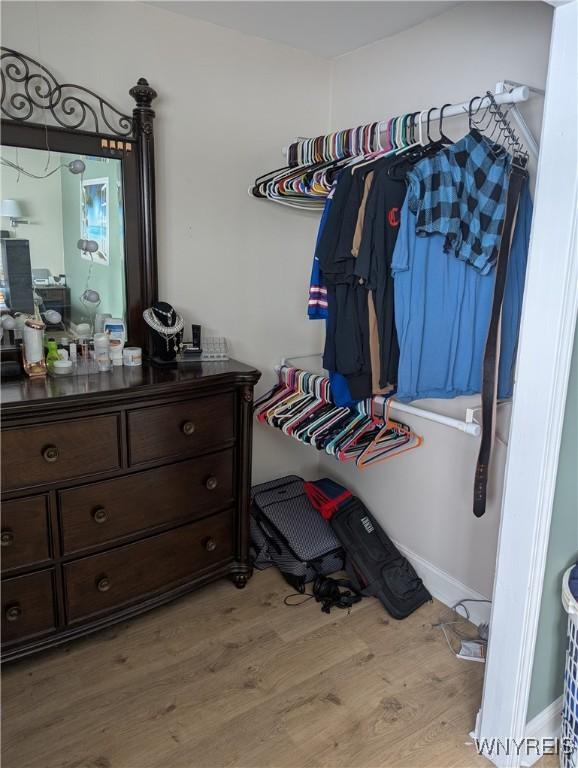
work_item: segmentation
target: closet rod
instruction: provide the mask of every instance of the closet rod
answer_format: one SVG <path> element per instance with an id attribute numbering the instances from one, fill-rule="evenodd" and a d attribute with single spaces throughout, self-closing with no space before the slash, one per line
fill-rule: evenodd
<path id="1" fill-rule="evenodd" d="M 504 91 L 497 93 L 493 96 L 496 104 L 500 105 L 505 104 L 514 105 L 518 103 L 527 101 L 530 96 L 530 87 L 525 85 L 521 85 L 514 88 L 510 91 Z M 462 103 L 449 106 L 444 111 L 444 118 L 468 114 L 470 100 Z M 473 105 L 476 111 L 484 108 L 490 105 L 490 99 L 486 96 L 481 101 L 475 100 Z M 529 142 L 529 148 L 537 158 L 537 146 L 535 141 Z M 439 109 L 437 113 L 433 113 L 430 117 L 430 123 L 439 119 Z M 427 118 L 427 109 L 420 114 L 420 121 L 425 122 Z M 288 155 L 288 147 L 284 147 L 282 151 L 284 155 Z M 302 136 L 295 141 L 297 142 L 305 140 Z"/>
<path id="2" fill-rule="evenodd" d="M 475 421 L 470 422 L 453 418 L 438 413 L 432 412 L 407 404 L 399 402 L 394 399 L 391 403 L 390 410 L 415 416 L 456 429 L 472 436 L 479 437 L 481 433 L 481 426 Z M 374 399 L 376 403 L 383 405 L 387 402 L 387 398 L 380 396 L 375 396 Z"/>
<path id="3" fill-rule="evenodd" d="M 479 437 L 481 433 L 481 426 L 477 422 L 461 420 L 441 414 L 433 412 L 407 404 L 399 402 L 394 399 L 390 404 L 390 410 L 398 413 L 402 413 L 418 417 L 456 429 L 474 437 Z M 308 355 L 299 355 L 282 358 L 281 365 L 274 368 L 278 374 L 282 366 L 289 366 L 293 360 L 312 358 L 321 358 L 322 354 L 310 354 Z M 374 396 L 374 401 L 378 404 L 383 406 L 387 403 L 387 398 L 380 396 Z"/>

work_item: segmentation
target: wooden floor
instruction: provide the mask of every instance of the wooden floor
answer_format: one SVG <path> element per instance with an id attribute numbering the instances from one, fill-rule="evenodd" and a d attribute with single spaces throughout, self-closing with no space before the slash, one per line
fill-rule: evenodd
<path id="1" fill-rule="evenodd" d="M 290 591 L 275 571 L 258 572 L 243 592 L 224 581 L 149 614 L 65 647 L 6 667 L 3 672 L 3 768 L 311 768 L 466 768 L 491 765 L 476 754 L 468 736 L 481 698 L 483 665 L 452 658 L 440 630 L 432 627 L 447 610 L 437 602 L 425 606 L 403 622 L 391 621 L 376 600 L 366 599 L 348 615 L 344 610 L 325 615 L 313 600 L 296 608 L 283 605 L 283 597 Z"/>

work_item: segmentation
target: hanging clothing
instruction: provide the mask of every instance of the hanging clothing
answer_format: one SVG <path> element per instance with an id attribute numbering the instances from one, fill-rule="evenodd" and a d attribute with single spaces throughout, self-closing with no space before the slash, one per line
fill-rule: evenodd
<path id="1" fill-rule="evenodd" d="M 349 167 L 342 172 L 316 251 L 327 288 L 328 315 L 324 361 L 326 369 L 340 372 L 346 377 L 352 398 L 359 399 L 389 392 L 396 381 L 399 351 L 394 320 L 394 295 L 390 267 L 399 221 L 399 212 L 406 190 L 404 179 L 405 167 L 395 179 L 389 176 L 389 169 L 397 158 L 382 157 L 370 163 Z"/>
<path id="2" fill-rule="evenodd" d="M 326 325 L 326 337 L 323 358 L 323 366 L 330 371 L 337 371 L 346 378 L 352 400 L 361 400 L 371 396 L 371 362 L 369 338 L 369 319 L 367 301 L 367 292 L 361 285 L 351 282 L 342 282 L 337 284 L 328 283 L 328 299 L 329 315 Z"/>
<path id="3" fill-rule="evenodd" d="M 488 274 L 496 259 L 505 210 L 508 173 L 511 157 L 504 149 L 473 128 L 467 135 L 457 142 L 418 162 L 408 175 L 409 189 L 409 208 L 416 216 L 416 230 L 418 235 L 444 234 L 445 238 L 444 248 L 446 252 L 450 250 L 483 274 Z"/>
<path id="4" fill-rule="evenodd" d="M 446 239 L 444 233 L 421 237 L 416 234 L 417 218 L 410 208 L 411 198 L 409 194 L 401 210 L 401 223 L 392 263 L 395 291 L 396 323 L 400 347 L 397 398 L 403 402 L 424 398 L 448 398 L 479 393 L 481 388 L 482 364 L 491 311 L 495 273 L 483 274 L 466 262 L 446 253 Z M 532 212 L 527 182 L 522 192 L 508 266 L 502 315 L 498 397 L 511 397 Z"/>
<path id="5" fill-rule="evenodd" d="M 319 242 L 325 227 L 329 214 L 333 199 L 333 194 L 335 190 L 335 184 L 326 199 L 322 215 L 318 232 L 313 260 L 310 282 L 308 306 L 308 315 L 309 319 L 325 319 L 328 315 L 327 290 L 319 263 L 318 252 Z"/>
<path id="6" fill-rule="evenodd" d="M 309 319 L 323 319 L 327 321 L 329 316 L 328 307 L 328 293 L 320 266 L 318 255 L 318 248 L 330 211 L 337 182 L 336 180 L 326 200 L 319 227 L 311 274 L 309 291 L 308 314 Z M 330 380 L 334 396 L 334 401 L 336 405 L 347 407 L 355 405 L 357 401 L 351 395 L 347 380 L 343 375 L 332 369 L 330 373 Z"/>
<path id="7" fill-rule="evenodd" d="M 365 287 L 373 292 L 379 341 L 380 368 L 379 373 L 379 387 L 384 388 L 396 383 L 399 358 L 399 348 L 394 318 L 394 290 L 391 269 L 392 258 L 399 228 L 399 213 L 406 194 L 406 186 L 404 180 L 406 167 L 402 166 L 395 178 L 388 173 L 398 158 L 388 157 L 380 160 L 375 167 L 373 179 L 365 211 L 363 232 L 358 254 L 354 266 L 354 272 L 357 278 L 361 279 Z"/>
<path id="8" fill-rule="evenodd" d="M 317 254 L 327 289 L 328 315 L 323 363 L 327 370 L 340 373 L 346 378 L 352 400 L 360 400 L 371 396 L 371 362 L 369 342 L 369 319 L 367 301 L 367 291 L 355 276 L 353 268 L 355 260 L 351 253 L 352 244 L 365 187 L 365 172 L 353 173 L 349 166 L 342 173 L 335 189 L 334 198 L 317 247 Z"/>
<path id="9" fill-rule="evenodd" d="M 351 254 L 355 259 L 358 256 L 361 243 L 367 202 L 374 176 L 374 171 L 372 170 L 366 174 L 363 186 L 363 190 L 362 199 L 359 207 L 356 224 L 352 241 Z"/>

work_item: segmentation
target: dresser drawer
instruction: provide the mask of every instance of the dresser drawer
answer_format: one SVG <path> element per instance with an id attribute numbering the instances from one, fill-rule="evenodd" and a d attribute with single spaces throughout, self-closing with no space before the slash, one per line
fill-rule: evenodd
<path id="1" fill-rule="evenodd" d="M 29 575 L 2 580 L 2 619 L 1 623 L 2 633 L 2 642 L 7 643 L 27 637 L 43 633 L 54 629 L 56 625 L 54 608 L 53 587 L 53 570 L 48 570 Z"/>
<path id="2" fill-rule="evenodd" d="M 172 522 L 192 520 L 231 505 L 233 501 L 233 449 L 175 464 L 64 491 L 59 494 L 61 529 L 63 549 L 66 554 L 111 541 L 150 528 Z"/>
<path id="3" fill-rule="evenodd" d="M 231 559 L 233 554 L 233 514 L 232 509 L 211 517 L 109 552 L 84 558 L 65 565 L 64 571 L 68 622 L 73 622 L 158 593 L 185 583 L 193 578 L 196 573 Z"/>
<path id="4" fill-rule="evenodd" d="M 234 409 L 235 405 L 233 392 L 216 396 L 200 398 L 165 406 L 157 406 L 131 411 L 128 416 L 129 450 L 129 460 L 133 466 L 149 461 L 191 455 L 230 444 L 235 438 L 234 419 Z"/>
<path id="5" fill-rule="evenodd" d="M 47 500 L 46 495 L 2 502 L 0 544 L 1 542 L 1 566 L 3 571 L 44 562 L 50 559 L 49 526 Z"/>
<path id="6" fill-rule="evenodd" d="M 120 467 L 119 435 L 119 417 L 115 414 L 18 428 L 10 428 L 2 430 L 2 487 L 6 490 L 29 487 L 40 484 L 66 480 L 85 475 L 116 469 Z"/>

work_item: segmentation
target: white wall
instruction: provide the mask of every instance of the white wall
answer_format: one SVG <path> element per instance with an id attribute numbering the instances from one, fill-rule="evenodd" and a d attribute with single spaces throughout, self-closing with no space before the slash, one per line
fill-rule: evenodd
<path id="1" fill-rule="evenodd" d="M 174 303 L 188 321 L 201 322 L 211 334 L 228 336 L 235 356 L 264 370 L 261 391 L 273 381 L 272 368 L 281 356 L 321 349 L 323 325 L 306 320 L 306 292 L 319 217 L 249 198 L 246 189 L 256 174 L 282 165 L 280 150 L 293 136 L 323 133 L 330 127 L 343 128 L 444 102 L 467 100 L 505 78 L 544 87 L 552 10 L 545 3 L 465 3 L 412 29 L 329 62 L 299 51 L 137 3 L 2 3 L 3 42 L 45 62 L 59 76 L 91 87 L 125 109 L 131 108 L 127 90 L 143 74 L 157 90 L 157 186 L 160 296 Z M 392 537 L 472 589 L 491 594 L 505 451 L 503 444 L 496 443 L 488 513 L 479 521 L 471 513 L 472 478 L 478 446 L 474 438 L 416 419 L 411 423 L 425 436 L 424 448 L 361 473 L 327 458 L 321 461 L 321 472 L 342 480 L 364 499 Z M 320 472 L 317 454 L 269 428 L 255 426 L 254 482 L 295 471 L 311 478 Z M 540 134 L 541 98 L 521 107 L 536 135 Z M 462 418 L 469 399 L 429 403 L 437 409 Z M 452 120 L 444 132 L 457 139 L 466 129 Z M 501 415 L 498 433 L 507 437 L 507 412 Z"/>
<path id="2" fill-rule="evenodd" d="M 32 179 L 7 166 L 2 166 L 0 177 L 1 199 L 14 199 L 22 204 L 27 224 L 19 224 L 11 233 L 11 237 L 28 239 L 32 268 L 48 268 L 52 274 L 64 273 L 64 262 L 62 220 L 61 174 L 58 172 L 44 179 Z M 39 175 L 46 172 L 47 153 L 29 149 L 19 149 L 3 146 L 0 151 L 3 157 L 18 164 L 30 172 Z M 49 171 L 58 165 L 61 156 L 57 153 L 51 155 Z M 9 229 L 9 219 L 2 218 L 2 229 Z"/>
<path id="3" fill-rule="evenodd" d="M 322 133 L 328 129 L 331 63 L 312 55 L 136 2 L 95 3 L 57 2 L 25 3 L 3 2 L 2 7 L 2 42 L 43 62 L 62 80 L 82 84 L 105 96 L 117 106 L 130 112 L 133 104 L 127 91 L 143 75 L 158 90 L 156 135 L 159 296 L 173 303 L 189 322 L 200 322 L 210 334 L 228 337 L 234 356 L 263 370 L 262 390 L 273 382 L 272 368 L 281 354 L 320 347 L 320 327 L 306 320 L 307 285 L 318 216 L 292 211 L 249 197 L 246 191 L 256 175 L 282 165 L 281 149 L 293 136 Z M 269 428 L 257 427 L 255 439 L 255 481 L 292 471 L 307 471 L 312 459 L 302 448 Z"/>
<path id="4" fill-rule="evenodd" d="M 498 80 L 509 79 L 543 88 L 545 83 L 552 10 L 544 3 L 531 2 L 495 3 L 468 2 L 409 30 L 339 58 L 335 65 L 332 102 L 332 128 L 342 128 L 449 102 L 461 102 L 492 88 Z M 479 441 L 456 431 L 415 419 L 409 421 L 425 438 L 424 447 L 362 473 L 325 457 L 321 469 L 358 492 L 394 539 L 475 591 L 491 596 L 505 455 L 504 445 L 496 442 L 490 485 L 489 506 L 484 518 L 477 520 L 471 511 L 473 476 Z M 419 404 L 463 419 L 466 406 L 478 398 L 460 398 L 453 401 L 423 401 Z M 532 100 L 521 108 L 532 130 L 539 137 L 542 99 Z M 467 124 L 448 119 L 443 131 L 457 140 L 467 129 Z M 508 405 L 501 414 L 498 433 L 507 439 Z"/>

